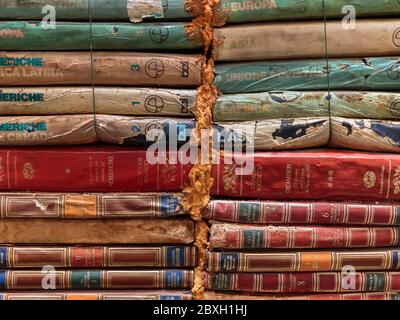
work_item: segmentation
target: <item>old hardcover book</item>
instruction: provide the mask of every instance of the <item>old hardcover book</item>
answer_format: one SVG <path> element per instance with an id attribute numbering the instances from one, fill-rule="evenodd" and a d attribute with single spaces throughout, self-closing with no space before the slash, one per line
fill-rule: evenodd
<path id="1" fill-rule="evenodd" d="M 380 20 L 376 19 L 366 20 L 357 20 L 355 29 L 343 28 L 342 21 L 331 21 L 324 23 L 324 21 L 274 23 L 256 24 L 224 27 L 214 31 L 215 39 L 221 44 L 213 50 L 217 61 L 263 60 L 276 59 L 302 59 L 307 58 L 381 56 L 400 55 L 400 19 L 390 19 Z M 359 41 L 355 47 L 353 39 L 365 39 L 365 41 Z"/>
<path id="2" fill-rule="evenodd" d="M 6 116 L 0 117 L 0 145 L 9 145 L 13 146 L 18 145 L 22 146 L 37 145 L 80 145 L 89 144 L 97 142 L 97 138 L 95 128 L 95 120 L 93 115 L 88 114 L 86 115 L 79 115 L 39 116 Z"/>
<path id="3" fill-rule="evenodd" d="M 320 147 L 325 145 L 329 142 L 330 126 L 329 117 L 317 117 L 315 118 L 302 118 L 280 119 L 261 120 L 241 122 L 224 122 L 214 123 L 213 128 L 221 132 L 230 133 L 229 136 L 233 136 L 236 141 L 241 144 L 250 144 L 256 151 L 263 150 L 281 150 L 302 149 L 314 147 Z"/>
<path id="4" fill-rule="evenodd" d="M 207 219 L 234 222 L 262 224 L 294 224 L 337 225 L 374 225 L 391 226 L 400 225 L 400 206 L 396 203 L 356 202 L 319 202 L 281 201 L 283 202 L 273 201 L 211 200 L 208 206 L 203 210 L 203 217 Z"/>
<path id="5" fill-rule="evenodd" d="M 113 144 L 137 146 L 149 146 L 158 142 L 160 143 L 180 145 L 190 141 L 195 124 L 194 119 L 165 118 L 121 116 L 111 115 L 96 115 L 96 130 L 98 139 L 103 142 Z"/>
<path id="6" fill-rule="evenodd" d="M 39 270 L 35 271 L 31 270 L 18 271 L 14 270 L 0 271 L 0 290 L 43 290 L 47 288 L 54 290 L 79 290 L 120 289 L 187 289 L 193 286 L 194 272 L 190 270 L 98 270 L 94 270 L 56 271 L 52 271 L 51 276 Z"/>
<path id="7" fill-rule="evenodd" d="M 164 51 L 187 50 L 202 49 L 203 43 L 199 29 L 191 28 L 190 36 L 188 32 L 189 25 L 185 23 L 143 23 L 139 24 L 125 23 L 109 23 L 57 22 L 56 28 L 49 28 L 48 22 L 38 22 L 10 21 L 8 22 L 0 22 L 0 50 L 7 50 L 11 51 L 16 50 L 45 51 L 60 50 L 121 50 L 144 51 Z"/>
<path id="8" fill-rule="evenodd" d="M 208 300 L 400 300 L 400 294 L 398 293 L 378 292 L 380 293 L 373 292 L 361 293 L 339 294 L 324 294 L 302 295 L 272 295 L 264 294 L 242 293 L 226 293 L 210 291 L 205 291 L 205 299 Z"/>
<path id="9" fill-rule="evenodd" d="M 282 249 L 286 248 L 295 249 L 310 249 L 314 248 L 325 249 L 354 248 L 383 247 L 396 247 L 400 246 L 399 227 L 377 227 L 373 228 L 361 227 L 333 227 L 311 226 L 298 226 L 294 227 L 284 226 L 261 226 L 241 224 L 233 224 L 217 222 L 213 222 L 210 233 L 209 250 L 262 249 Z"/>
<path id="10" fill-rule="evenodd" d="M 151 1 L 123 0 L 98 0 L 94 1 L 84 0 L 25 0 L 21 2 L 13 0 L 0 0 L 0 20 L 8 20 L 12 19 L 25 20 L 42 20 L 45 15 L 42 11 L 43 7 L 50 5 L 55 8 L 58 20 L 87 21 L 125 21 L 138 22 L 142 20 L 169 20 L 178 21 L 191 19 L 197 13 L 190 10 L 191 5 L 191 1 L 185 0 Z"/>
<path id="11" fill-rule="evenodd" d="M 92 114 L 96 112 L 101 114 L 140 115 L 189 117 L 193 116 L 195 102 L 197 94 L 196 90 L 144 88 L 98 87 L 94 88 L 86 87 L 8 87 L 0 88 L 0 115 L 54 115 L 77 114 Z"/>
<path id="12" fill-rule="evenodd" d="M 290 91 L 280 92 L 275 92 L 250 93 L 244 94 L 227 94 L 219 97 L 213 109 L 213 120 L 217 122 L 234 121 L 253 121 L 265 119 L 294 118 L 311 118 L 329 116 L 329 104 L 327 98 L 329 92 L 310 92 Z"/>
<path id="13" fill-rule="evenodd" d="M 240 252 L 207 252 L 207 271 L 212 272 L 312 272 L 335 271 L 342 271 L 344 267 L 349 266 L 353 267 L 357 271 L 369 271 L 400 270 L 399 250 L 395 249 L 389 250 L 385 248 L 380 250 L 359 250 L 337 251 L 296 251 L 292 252 L 286 251 L 260 253 Z"/>
<path id="14" fill-rule="evenodd" d="M 70 220 L 28 219 L 2 219 L 0 222 L 0 243 L 7 244 L 49 244 L 53 245 L 60 244 L 170 244 L 191 244 L 194 240 L 194 225 L 192 219 L 112 219 L 102 220 L 98 219 L 94 220 Z"/>
<path id="15" fill-rule="evenodd" d="M 28 268 L 41 268 L 50 265 L 56 268 L 113 268 L 130 267 L 141 268 L 145 267 L 166 268 L 171 268 L 194 267 L 197 259 L 196 254 L 196 248 L 193 246 L 131 246 L 106 247 L 100 246 L 93 247 L 81 246 L 77 247 L 65 246 L 56 247 L 10 246 L 4 246 L 0 248 L 0 268 L 5 269 Z"/>
<path id="16" fill-rule="evenodd" d="M 132 290 L 116 291 L 112 290 L 102 291 L 93 290 L 91 291 L 50 291 L 52 292 L 44 291 L 25 291 L 3 292 L 0 293 L 0 300 L 193 300 L 192 294 L 188 291 L 164 290 L 142 290 L 130 291 Z"/>
<path id="17" fill-rule="evenodd" d="M 221 23 L 245 23 L 250 22 L 295 20 L 316 19 L 321 20 L 326 16 L 329 18 L 342 18 L 347 12 L 343 13 L 343 8 L 348 5 L 354 5 L 354 2 L 347 0 L 336 0 L 332 1 L 314 0 L 308 0 L 289 2 L 282 0 L 221 0 L 216 9 L 216 13 Z M 374 0 L 363 0 L 355 5 L 357 17 L 399 16 L 400 8 L 399 3 L 395 0 L 387 0 L 381 3 Z"/>
<path id="18" fill-rule="evenodd" d="M 201 84 L 201 70 L 204 60 L 202 55 L 164 54 L 128 52 L 92 52 L 36 52 L 21 52 L 1 51 L 0 56 L 0 86 L 30 86 L 53 85 L 92 85 L 92 81 L 97 85 L 150 86 L 185 87 L 196 87 Z"/>
<path id="19" fill-rule="evenodd" d="M 300 91 L 293 91 L 275 92 L 271 92 L 239 94 L 229 94 L 220 96 L 213 110 L 213 117 L 214 121 L 242 121 L 283 118 L 296 118 L 329 116 L 329 114 L 339 117 L 350 118 L 381 119 L 390 119 L 397 120 L 400 116 L 400 93 L 382 92 L 326 91 L 314 91 L 310 92 Z"/>
<path id="20" fill-rule="evenodd" d="M 400 90 L 400 59 L 396 57 L 374 57 L 376 58 L 350 59 L 329 59 L 328 63 L 326 59 L 246 62 L 223 64 L 215 64 L 215 84 L 222 93 L 237 93 L 291 90 L 297 91 L 302 90 L 371 90 Z"/>
<path id="21" fill-rule="evenodd" d="M 4 193 L 0 193 L 0 219 L 16 218 L 81 219 L 135 218 L 161 218 L 185 215 L 189 213 L 182 206 L 183 195 L 176 193 L 106 193 L 102 194 L 52 193 L 17 193 L 8 192 Z"/>
<path id="22" fill-rule="evenodd" d="M 326 272 L 322 273 L 307 273 L 303 272 L 301 273 L 204 273 L 203 278 L 206 284 L 207 289 L 219 291 L 239 291 L 259 293 L 283 293 L 287 294 L 291 293 L 352 292 L 400 292 L 400 272 L 357 272 L 351 273 L 351 279 L 349 274 L 345 273 Z"/>
<path id="23" fill-rule="evenodd" d="M 225 153 L 226 160 L 222 159 L 221 164 L 213 166 L 214 185 L 212 189 L 212 195 L 229 197 L 276 200 L 304 199 L 345 200 L 395 200 L 400 199 L 400 155 L 394 154 L 380 154 L 356 152 L 329 150 L 316 150 L 311 151 L 291 152 L 265 152 L 251 153 L 233 156 Z M 248 172 L 252 174 L 244 174 Z"/>
<path id="24" fill-rule="evenodd" d="M 146 150 L 142 150 L 113 146 L 85 146 L 57 147 L 28 147 L 20 148 L 14 147 L 0 148 L 0 164 L 2 168 L 0 178 L 0 190 L 19 191 L 86 192 L 156 192 L 161 191 L 180 192 L 189 182 L 189 174 L 192 164 L 183 165 L 178 163 L 178 152 L 170 152 L 165 155 L 165 159 L 157 154 L 148 154 Z"/>
<path id="25" fill-rule="evenodd" d="M 368 151 L 391 152 L 400 153 L 400 121 L 361 119 L 349 119 L 337 117 L 331 117 L 331 134 L 330 145 L 333 147 Z"/>

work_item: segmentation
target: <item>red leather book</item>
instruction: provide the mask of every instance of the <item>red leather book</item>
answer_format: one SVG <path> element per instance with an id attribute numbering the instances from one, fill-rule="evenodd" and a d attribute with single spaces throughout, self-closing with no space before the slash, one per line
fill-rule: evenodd
<path id="1" fill-rule="evenodd" d="M 213 222 L 211 229 L 209 247 L 210 250 L 221 249 L 233 250 L 238 249 L 284 249 L 288 248 L 293 249 L 313 249 L 311 248 L 324 249 L 355 248 L 382 247 L 389 247 L 400 246 L 399 228 L 395 227 L 378 227 L 374 228 L 356 227 L 349 228 L 345 227 L 301 226 L 294 227 L 286 226 L 264 226 L 240 224 L 234 224 Z"/>
<path id="2" fill-rule="evenodd" d="M 397 203 L 357 202 L 338 202 L 284 201 L 263 201 L 255 200 L 251 201 L 239 200 L 212 200 L 203 212 L 203 216 L 207 219 L 234 222 L 262 224 L 296 224 L 335 225 L 374 225 L 389 226 L 400 225 L 400 205 Z"/>
<path id="3" fill-rule="evenodd" d="M 55 291 L 24 291 L 4 292 L 0 292 L 0 300 L 192 300 L 192 294 L 188 291 L 162 290 L 140 290 L 132 291 L 128 290 L 122 291 L 114 291 L 110 290 L 106 291 L 99 291 L 95 290 L 87 291 Z"/>
<path id="4" fill-rule="evenodd" d="M 203 278 L 207 289 L 227 291 L 239 291 L 259 293 L 307 293 L 330 292 L 334 293 L 339 292 L 400 292 L 400 272 L 357 272 L 353 274 L 349 274 L 337 272 L 326 272 L 324 273 L 204 273 Z"/>
<path id="5" fill-rule="evenodd" d="M 382 154 L 328 150 L 310 151 L 303 151 L 296 152 L 265 152 L 240 156 L 230 164 L 225 160 L 221 164 L 213 167 L 213 176 L 215 180 L 212 192 L 214 196 L 219 196 L 276 200 L 302 199 L 347 200 L 369 200 L 400 199 L 400 154 Z M 254 161 L 254 170 L 252 174 L 238 175 L 235 169 L 246 165 L 239 165 L 240 161 L 250 164 Z"/>
<path id="6" fill-rule="evenodd" d="M 400 294 L 398 293 L 381 292 L 377 293 L 373 292 L 369 293 L 362 293 L 340 294 L 324 294 L 302 295 L 276 295 L 264 294 L 242 293 L 225 293 L 210 291 L 205 291 L 205 299 L 208 300 L 400 300 Z"/>
<path id="7" fill-rule="evenodd" d="M 347 266 L 351 266 L 358 271 L 372 271 L 395 270 L 400 270 L 400 250 L 396 249 L 390 250 L 386 249 L 378 250 L 373 250 L 320 251 L 284 251 L 259 253 L 245 252 L 207 252 L 207 271 L 212 272 L 311 272 L 340 271 Z"/>
<path id="8" fill-rule="evenodd" d="M 83 147 L 54 147 L 0 148 L 0 190 L 33 191 L 84 192 L 145 192 L 168 191 L 181 191 L 187 183 L 191 165 L 169 164 L 148 164 L 146 150 L 139 150 L 126 147 L 102 146 L 85 146 Z"/>

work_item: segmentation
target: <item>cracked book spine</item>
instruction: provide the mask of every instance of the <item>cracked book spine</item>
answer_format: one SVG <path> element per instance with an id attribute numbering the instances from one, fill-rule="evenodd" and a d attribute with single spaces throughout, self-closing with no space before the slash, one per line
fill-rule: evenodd
<path id="1" fill-rule="evenodd" d="M 89 85 L 93 83 L 97 85 L 154 86 L 165 86 L 194 88 L 201 84 L 201 69 L 205 59 L 200 55 L 168 54 L 127 52 L 113 52 L 112 56 L 106 52 L 93 52 L 92 56 L 89 52 L 36 52 L 28 51 L 22 52 L 0 51 L 0 85 L 5 86 L 81 85 Z"/>
<path id="2" fill-rule="evenodd" d="M 359 227 L 344 227 L 300 226 L 295 227 L 283 226 L 262 226 L 213 222 L 210 233 L 209 250 L 261 249 L 314 249 L 364 248 L 373 247 L 393 247 L 400 246 L 399 227 L 377 227 L 373 228 Z"/>
<path id="3" fill-rule="evenodd" d="M 4 219 L 17 218 L 69 219 L 98 219 L 121 218 L 161 218 L 177 216 L 183 216 L 189 213 L 182 206 L 183 195 L 178 193 L 106 193 L 102 194 L 76 193 L 29 193 L 25 192 L 21 193 L 5 192 L 7 193 L 0 193 L 0 218 Z"/>
<path id="4" fill-rule="evenodd" d="M 375 19 L 373 20 L 358 20 L 356 29 L 344 29 L 341 21 L 330 21 L 325 24 L 322 20 L 318 22 L 302 22 L 272 23 L 249 25 L 231 26 L 215 29 L 215 39 L 222 44 L 213 49 L 217 61 L 263 60 L 288 59 L 328 58 L 375 56 L 395 56 L 400 54 L 400 19 L 389 19 L 383 20 Z M 353 39 L 360 39 L 356 47 Z M 305 34 L 308 41 L 304 42 Z"/>
<path id="5" fill-rule="evenodd" d="M 298 2 L 288 2 L 284 0 L 221 0 L 216 8 L 216 13 L 219 23 L 241 23 L 270 21 L 303 20 L 309 19 L 322 20 L 325 15 L 330 18 L 342 18 L 343 14 L 342 10 L 347 5 L 352 5 L 353 2 L 346 0 L 325 1 L 321 0 L 306 0 Z M 363 17 L 398 16 L 400 9 L 400 3 L 396 0 L 388 0 L 382 3 L 372 0 L 364 0 L 356 4 L 356 11 L 357 17 Z"/>
<path id="6" fill-rule="evenodd" d="M 8 22 L 0 22 L 0 50 L 17 51 L 27 50 L 34 51 L 57 51 L 88 50 L 92 49 L 99 50 L 166 51 L 202 49 L 203 45 L 200 33 L 191 28 L 190 35 L 188 32 L 189 25 L 185 23 L 146 23 L 142 24 L 120 23 L 97 23 L 57 22 L 56 28 L 48 28 L 45 22 L 34 23 L 21 21 L 10 21 Z"/>
<path id="7" fill-rule="evenodd" d="M 245 93 L 288 90 L 293 91 L 304 90 L 308 91 L 323 90 L 361 90 L 378 91 L 400 90 L 400 59 L 396 57 L 372 57 L 374 58 L 329 59 L 328 63 L 323 59 L 245 62 L 221 64 L 215 64 L 215 84 L 222 93 Z"/>
<path id="8" fill-rule="evenodd" d="M 51 219 L 4 219 L 0 220 L 0 243 L 11 244 L 22 244 L 27 245 L 40 243 L 49 245 L 64 244 L 86 245 L 97 244 L 101 245 L 136 244 L 191 244 L 194 240 L 194 223 L 189 219 L 148 219 L 105 219 L 107 220 L 96 219 L 86 220 L 82 219 L 78 220 L 68 219 L 61 220 Z"/>
<path id="9" fill-rule="evenodd" d="M 53 6 L 56 11 L 58 20 L 77 21 L 125 21 L 138 22 L 142 20 L 151 21 L 162 21 L 169 20 L 173 21 L 190 20 L 196 15 L 196 12 L 191 12 L 191 1 L 185 0 L 170 0 L 166 1 L 160 0 L 145 1 L 129 0 L 98 0 L 94 1 L 84 0 L 44 0 L 26 1 L 22 2 L 14 0 L 0 0 L 0 20 L 8 20 L 12 19 L 25 20 L 42 20 L 51 10 L 44 15 L 42 9 L 49 5 Z"/>

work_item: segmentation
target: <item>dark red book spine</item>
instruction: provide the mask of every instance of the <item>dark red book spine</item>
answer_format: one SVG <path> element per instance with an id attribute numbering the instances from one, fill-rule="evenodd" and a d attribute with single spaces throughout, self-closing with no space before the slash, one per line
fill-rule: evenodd
<path id="1" fill-rule="evenodd" d="M 149 164 L 146 151 L 128 148 L 109 146 L 105 147 L 99 146 L 84 147 L 14 148 L 0 148 L 0 190 L 74 192 L 136 192 L 181 191 L 188 180 L 188 176 L 191 166 L 171 163 L 163 164 Z"/>
<path id="2" fill-rule="evenodd" d="M 400 199 L 400 154 L 381 154 L 354 152 L 320 150 L 322 151 L 280 152 L 257 153 L 254 155 L 243 155 L 233 160 L 232 164 L 225 160 L 213 167 L 213 175 L 215 182 L 212 192 L 214 196 L 222 196 L 276 200 L 301 199 L 350 200 L 354 199 L 361 200 L 382 200 L 389 199 L 396 200 Z M 250 167 L 254 162 L 254 171 L 250 174 L 238 175 L 237 168 Z"/>
<path id="3" fill-rule="evenodd" d="M 272 201 L 212 200 L 203 212 L 203 216 L 208 219 L 213 220 L 258 224 L 304 224 L 327 225 L 374 225 L 389 226 L 400 225 L 400 206 L 396 203 L 356 202 L 326 202 L 294 201 L 290 202 L 284 201 Z"/>
<path id="4" fill-rule="evenodd" d="M 350 275 L 345 273 L 335 272 L 326 272 L 324 273 L 204 273 L 204 278 L 207 289 L 227 291 L 247 291 L 257 293 L 289 293 L 348 292 L 400 292 L 400 272 L 358 272 Z"/>

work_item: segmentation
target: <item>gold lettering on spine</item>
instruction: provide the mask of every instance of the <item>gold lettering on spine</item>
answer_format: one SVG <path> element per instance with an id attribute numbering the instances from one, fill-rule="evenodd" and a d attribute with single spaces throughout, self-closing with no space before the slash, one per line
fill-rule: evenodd
<path id="1" fill-rule="evenodd" d="M 291 193 L 291 189 L 292 171 L 292 163 L 291 165 L 290 163 L 286 165 L 285 186 L 285 192 L 286 194 L 290 194 Z"/>

